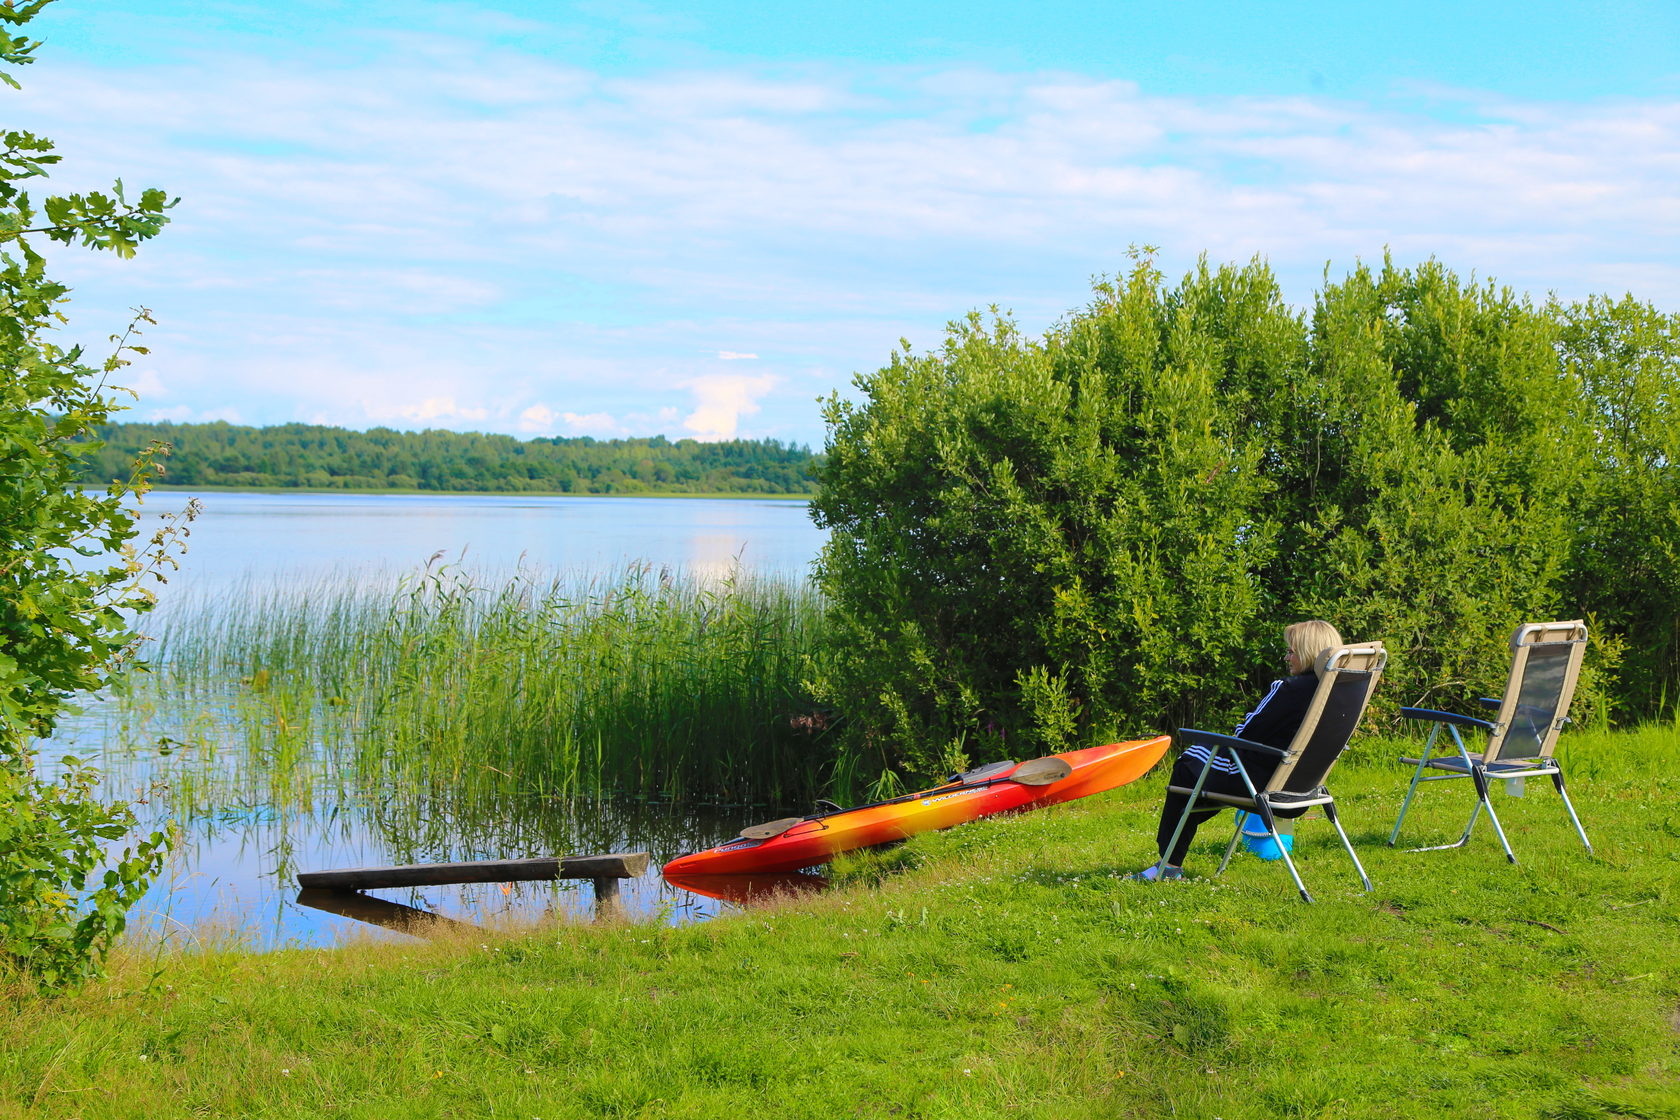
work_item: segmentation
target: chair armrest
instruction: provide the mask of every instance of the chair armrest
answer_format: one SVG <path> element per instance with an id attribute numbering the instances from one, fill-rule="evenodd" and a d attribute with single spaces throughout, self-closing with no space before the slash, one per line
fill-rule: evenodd
<path id="1" fill-rule="evenodd" d="M 1246 750 L 1282 758 L 1288 754 L 1285 750 L 1266 744 L 1240 738 L 1235 736 L 1180 727 L 1179 734 L 1181 741 L 1187 744 L 1208 745 Z"/>
<path id="2" fill-rule="evenodd" d="M 1491 722 L 1468 716 L 1427 709 L 1408 707 L 1401 707 L 1400 712 L 1401 717 L 1479 729 L 1492 734 L 1495 730 L 1495 725 Z"/>
<path id="3" fill-rule="evenodd" d="M 1477 700 L 1481 706 L 1487 708 L 1498 709 L 1502 703 L 1502 698 L 1492 697 L 1481 697 Z"/>

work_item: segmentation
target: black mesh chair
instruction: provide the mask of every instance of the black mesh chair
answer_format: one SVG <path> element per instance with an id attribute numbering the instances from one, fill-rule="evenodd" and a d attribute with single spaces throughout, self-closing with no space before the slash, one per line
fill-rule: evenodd
<path id="1" fill-rule="evenodd" d="M 1325 785 L 1330 770 L 1348 745 L 1383 671 L 1387 655 L 1380 641 L 1332 648 L 1319 656 L 1313 668 L 1320 680 L 1301 727 L 1286 750 L 1224 734 L 1180 728 L 1181 745 L 1208 745 L 1212 750 L 1193 787 L 1169 786 L 1169 791 L 1190 796 L 1167 849 L 1175 845 L 1190 811 L 1229 806 L 1250 810 L 1265 825 L 1304 901 L 1312 900 L 1279 833 L 1275 820 L 1299 817 L 1313 807 L 1322 806 L 1355 866 L 1366 890 L 1373 887 L 1340 823 L 1333 798 Z M 1223 753 L 1234 761 L 1248 795 L 1202 792 L 1214 760 Z M 1278 757 L 1280 761 L 1263 791 L 1256 788 L 1238 750 Z M 1224 872 L 1242 836 L 1243 823 L 1239 821 L 1216 874 Z M 1165 865 L 1165 854 L 1157 867 Z"/>
<path id="2" fill-rule="evenodd" d="M 1512 668 L 1502 699 L 1483 699 L 1482 704 L 1498 709 L 1493 721 L 1422 708 L 1401 708 L 1401 715 L 1434 724 L 1421 757 L 1401 759 L 1417 766 L 1388 844 L 1395 845 L 1406 814 L 1420 783 L 1470 777 L 1478 799 L 1462 835 L 1453 843 L 1409 850 L 1424 851 L 1461 847 L 1468 842 L 1481 812 L 1485 809 L 1510 863 L 1517 861 L 1489 797 L 1490 781 L 1505 780 L 1508 792 L 1521 793 L 1525 777 L 1550 776 L 1569 817 L 1589 853 L 1592 849 L 1567 793 L 1561 766 L 1553 756 L 1558 734 L 1564 727 L 1587 642 L 1587 628 L 1581 620 L 1520 625 L 1511 638 Z M 1469 752 L 1458 729 L 1467 728 L 1487 733 L 1488 739 L 1481 753 Z M 1456 755 L 1431 756 L 1441 728 L 1445 727 L 1459 751 Z"/>

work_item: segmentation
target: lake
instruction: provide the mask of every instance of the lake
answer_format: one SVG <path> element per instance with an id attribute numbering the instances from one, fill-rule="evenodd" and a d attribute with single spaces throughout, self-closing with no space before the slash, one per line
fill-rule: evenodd
<path id="1" fill-rule="evenodd" d="M 375 495 L 316 493 L 152 492 L 144 502 L 144 529 L 149 533 L 164 516 L 180 511 L 189 497 L 199 496 L 204 514 L 193 524 L 190 548 L 163 604 L 185 589 L 216 595 L 243 581 L 307 580 L 342 571 L 370 579 L 410 572 L 434 560 L 495 574 L 524 565 L 559 573 L 599 574 L 641 563 L 704 575 L 723 575 L 737 567 L 760 575 L 804 579 L 826 537 L 812 522 L 803 499 L 641 498 L 499 495 Z"/>
<path id="2" fill-rule="evenodd" d="M 294 876 L 299 870 L 553 854 L 648 850 L 655 870 L 624 885 L 626 909 L 642 920 L 689 921 L 716 914 L 719 903 L 671 888 L 658 877 L 657 866 L 678 853 L 715 844 L 764 816 L 783 815 L 772 807 L 695 808 L 651 799 L 568 805 L 512 801 L 465 815 L 396 813 L 372 790 L 353 795 L 327 784 L 301 803 L 269 804 L 229 776 L 261 763 L 227 743 L 224 755 L 183 768 L 169 755 L 182 733 L 159 713 L 107 700 L 67 723 L 41 753 L 44 770 L 65 753 L 101 760 L 109 795 L 133 801 L 149 823 L 172 817 L 184 831 L 168 871 L 133 914 L 134 924 L 186 945 L 224 935 L 255 947 L 332 944 L 360 936 L 392 936 L 362 922 L 299 904 Z M 805 578 L 826 536 L 811 523 L 804 500 L 211 492 L 205 493 L 181 568 L 161 590 L 160 617 L 276 586 L 313 587 L 327 580 L 385 586 L 439 563 L 486 575 L 532 570 L 582 580 L 641 567 L 716 580 L 737 572 L 796 582 Z M 587 917 L 592 905 L 589 885 L 549 884 L 482 885 L 379 892 L 383 898 L 475 924 L 534 921 L 546 916 Z M 144 505 L 145 532 L 186 503 L 187 492 L 153 492 Z"/>

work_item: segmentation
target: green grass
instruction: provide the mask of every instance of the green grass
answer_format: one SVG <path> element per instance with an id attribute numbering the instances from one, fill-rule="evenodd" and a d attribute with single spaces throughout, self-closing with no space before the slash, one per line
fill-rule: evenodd
<path id="1" fill-rule="evenodd" d="M 812 712 L 801 683 L 816 652 L 822 604 L 804 585 L 745 578 L 713 583 L 639 569 L 586 585 L 526 574 L 491 582 L 451 570 L 433 571 L 395 591 L 343 581 L 241 594 L 176 610 L 162 627 L 154 654 L 160 671 L 137 682 L 126 702 L 130 738 L 165 745 L 177 788 L 214 779 L 251 803 L 309 803 L 322 782 L 335 791 L 476 800 L 633 794 L 743 802 L 808 797 L 827 775 L 828 739 L 794 723 Z"/>
<path id="2" fill-rule="evenodd" d="M 1377 889 L 1364 894 L 1327 823 L 1301 821 L 1295 851 L 1317 904 L 1299 902 L 1281 866 L 1241 856 L 1223 879 L 1147 886 L 1120 877 L 1150 861 L 1162 774 L 1085 802 L 934 834 L 836 868 L 842 890 L 689 927 L 549 928 L 432 943 L 254 955 L 231 949 L 159 958 L 131 948 L 110 981 L 57 1001 L 10 990 L 0 1025 L 0 1116 L 701 1117 L 1446 1117 L 1680 1117 L 1680 779 L 1675 778 L 1676 730 L 1666 728 L 1565 735 L 1575 797 L 1598 854 L 1584 853 L 1549 787 L 1496 801 L 1521 862 L 1511 867 L 1485 830 L 1463 851 L 1408 854 L 1383 846 L 1406 781 L 1393 744 L 1367 740 L 1335 774 L 1334 788 Z M 1402 840 L 1441 842 L 1455 837 L 1471 807 L 1467 783 L 1439 783 L 1422 791 Z M 1227 835 L 1219 821 L 1191 849 L 1190 871 L 1211 872 Z"/>

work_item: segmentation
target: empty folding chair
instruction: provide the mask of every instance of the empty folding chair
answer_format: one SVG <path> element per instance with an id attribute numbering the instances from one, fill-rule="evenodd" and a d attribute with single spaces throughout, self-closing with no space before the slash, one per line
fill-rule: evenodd
<path id="1" fill-rule="evenodd" d="M 1169 792 L 1189 795 L 1168 848 L 1176 843 L 1190 812 L 1226 805 L 1249 810 L 1265 825 L 1304 901 L 1313 901 L 1277 831 L 1276 818 L 1297 818 L 1313 807 L 1322 806 L 1355 866 L 1366 891 L 1373 887 L 1340 823 L 1333 798 L 1324 784 L 1333 765 L 1347 747 L 1385 666 L 1387 656 L 1380 641 L 1335 647 L 1322 653 L 1313 667 L 1320 679 L 1305 717 L 1287 750 L 1215 732 L 1180 728 L 1182 745 L 1203 744 L 1213 748 L 1193 787 L 1169 786 Z M 1202 791 L 1214 761 L 1222 753 L 1234 761 L 1248 795 Z M 1281 758 L 1264 790 L 1256 788 L 1238 750 Z M 1241 838 L 1243 823 L 1239 821 L 1216 874 L 1224 872 Z"/>
<path id="2" fill-rule="evenodd" d="M 1550 776 L 1572 823 L 1590 854 L 1591 846 L 1567 793 L 1561 766 L 1553 756 L 1557 736 L 1564 726 L 1587 642 L 1587 629 L 1581 620 L 1520 625 L 1511 637 L 1512 667 L 1502 699 L 1481 701 L 1498 709 L 1493 721 L 1422 708 L 1401 708 L 1402 716 L 1434 723 L 1421 757 L 1401 759 L 1417 766 L 1388 844 L 1394 846 L 1407 811 L 1420 783 L 1470 777 L 1478 799 L 1461 837 L 1453 843 L 1409 850 L 1426 851 L 1460 847 L 1467 843 L 1482 810 L 1486 810 L 1509 862 L 1517 861 L 1489 797 L 1489 782 L 1500 779 L 1518 786 L 1526 777 Z M 1460 734 L 1460 727 L 1484 732 L 1489 736 L 1481 753 L 1471 753 Z M 1455 755 L 1431 755 L 1441 728 L 1446 728 L 1459 752 Z"/>

